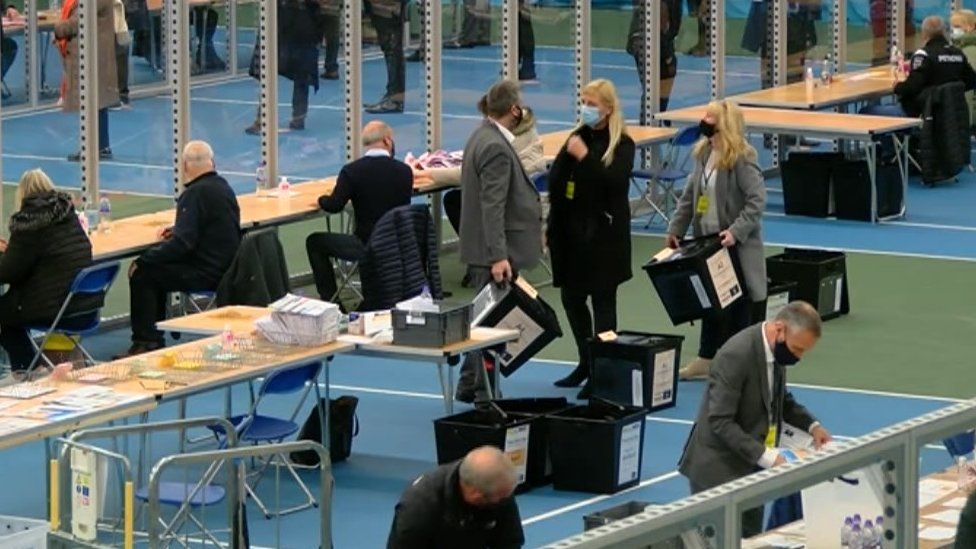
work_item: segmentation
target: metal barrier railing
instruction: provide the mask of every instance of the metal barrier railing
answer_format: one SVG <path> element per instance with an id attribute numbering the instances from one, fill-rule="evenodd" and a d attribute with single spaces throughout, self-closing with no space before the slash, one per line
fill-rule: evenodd
<path id="1" fill-rule="evenodd" d="M 971 429 L 976 423 L 976 399 L 960 403 L 902 422 L 848 442 L 837 443 L 821 452 L 797 462 L 767 470 L 743 478 L 548 545 L 549 549 L 639 548 L 665 541 L 695 530 L 705 546 L 730 549 L 739 547 L 741 536 L 741 516 L 744 511 L 776 498 L 831 479 L 868 465 L 882 463 L 885 525 L 884 548 L 915 549 L 918 545 L 918 490 L 920 449 L 928 442 Z"/>

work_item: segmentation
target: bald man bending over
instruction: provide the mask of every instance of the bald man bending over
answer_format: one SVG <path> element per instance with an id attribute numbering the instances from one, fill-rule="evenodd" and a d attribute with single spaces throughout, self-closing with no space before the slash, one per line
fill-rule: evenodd
<path id="1" fill-rule="evenodd" d="M 512 495 L 517 483 L 516 472 L 508 457 L 495 447 L 484 446 L 471 451 L 463 460 L 443 465 L 418 478 L 405 491 L 396 507 L 387 549 L 518 549 L 525 543 L 518 506 Z"/>
<path id="2" fill-rule="evenodd" d="M 322 300 L 336 301 L 337 285 L 331 258 L 359 261 L 364 256 L 367 243 L 378 220 L 389 210 L 409 204 L 412 193 L 413 177 L 411 169 L 404 163 L 395 159 L 395 147 L 392 129 L 382 121 L 370 121 L 362 128 L 362 143 L 365 150 L 363 157 L 344 166 L 339 173 L 333 193 L 319 197 L 319 205 L 325 212 L 340 213 L 351 199 L 354 211 L 355 227 L 353 235 L 327 232 L 313 233 L 307 237 L 306 247 L 317 290 Z"/>
<path id="3" fill-rule="evenodd" d="M 168 292 L 214 290 L 235 256 L 240 242 L 240 212 L 235 194 L 225 179 L 216 173 L 213 150 L 204 141 L 190 141 L 184 148 L 182 158 L 184 173 L 184 189 L 177 202 L 175 225 L 160 232 L 160 242 L 146 251 L 132 263 L 129 270 L 132 343 L 124 357 L 158 349 L 164 345 L 163 333 L 154 326 L 165 317 L 165 300 Z"/>

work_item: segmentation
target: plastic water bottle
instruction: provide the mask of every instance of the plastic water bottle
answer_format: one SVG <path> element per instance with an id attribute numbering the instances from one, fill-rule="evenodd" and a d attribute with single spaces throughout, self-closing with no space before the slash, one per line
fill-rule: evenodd
<path id="1" fill-rule="evenodd" d="M 224 329 L 221 335 L 221 348 L 224 353 L 228 353 L 233 351 L 234 345 L 234 334 L 229 325 L 225 325 Z"/>
<path id="2" fill-rule="evenodd" d="M 875 546 L 874 541 L 875 535 L 875 531 L 873 523 L 870 519 L 867 519 L 862 529 L 862 549 L 873 549 Z"/>
<path id="3" fill-rule="evenodd" d="M 88 235 L 97 232 L 99 225 L 99 210 L 93 203 L 86 203 L 84 209 L 85 217 L 87 220 L 87 225 Z"/>
<path id="4" fill-rule="evenodd" d="M 893 45 L 891 49 L 890 60 L 891 69 L 892 77 L 896 77 L 898 72 L 901 67 L 901 59 L 899 50 L 897 46 Z"/>
<path id="5" fill-rule="evenodd" d="M 290 192 L 290 183 L 286 176 L 281 176 L 278 186 L 278 194 L 279 198 L 285 197 L 289 196 Z"/>
<path id="6" fill-rule="evenodd" d="M 853 525 L 853 521 L 852 517 L 848 516 L 845 519 L 840 533 L 841 545 L 845 547 L 849 546 Z"/>
<path id="7" fill-rule="evenodd" d="M 262 160 L 256 169 L 255 179 L 256 181 L 256 194 L 260 195 L 267 187 L 267 175 L 266 171 L 267 167 L 266 162 Z"/>
<path id="8" fill-rule="evenodd" d="M 883 542 L 885 538 L 885 532 L 884 521 L 883 517 L 879 515 L 875 520 L 875 541 L 876 547 L 881 548 Z"/>
<path id="9" fill-rule="evenodd" d="M 860 525 L 856 524 L 852 525 L 852 530 L 850 538 L 848 542 L 848 549 L 865 549 L 862 543 L 862 533 Z"/>
<path id="10" fill-rule="evenodd" d="M 821 73 L 821 81 L 825 86 L 829 86 L 832 82 L 832 64 L 831 59 L 829 54 L 825 56 L 823 61 L 823 65 Z"/>
<path id="11" fill-rule="evenodd" d="M 815 86 L 814 71 L 812 65 L 808 63 L 805 69 L 804 74 L 805 89 L 807 94 L 812 94 L 814 90 Z"/>
<path id="12" fill-rule="evenodd" d="M 111 204 L 109 198 L 104 195 L 100 198 L 99 205 L 99 223 L 98 227 L 100 232 L 105 233 L 110 232 L 111 228 L 112 215 L 111 212 Z"/>
<path id="13" fill-rule="evenodd" d="M 421 299 L 427 301 L 432 302 L 433 298 L 429 286 L 425 284 L 422 289 L 421 296 L 420 294 Z"/>

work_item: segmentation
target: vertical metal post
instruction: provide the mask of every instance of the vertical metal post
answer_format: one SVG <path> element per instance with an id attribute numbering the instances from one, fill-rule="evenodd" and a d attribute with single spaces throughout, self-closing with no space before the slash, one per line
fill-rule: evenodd
<path id="1" fill-rule="evenodd" d="M 36 0 L 27 0 L 24 4 L 24 13 L 27 24 L 24 35 L 24 57 L 26 68 L 25 82 L 28 100 L 31 107 L 37 107 L 40 93 L 39 62 L 39 53 L 42 48 L 36 47 L 35 42 L 39 34 L 38 21 L 39 13 Z"/>
<path id="2" fill-rule="evenodd" d="M 420 38 L 423 42 L 424 60 L 425 94 L 425 140 L 427 151 L 437 151 L 441 145 L 442 101 L 442 65 L 441 61 L 442 3 L 436 0 L 423 0 L 421 4 L 424 35 Z"/>
<path id="3" fill-rule="evenodd" d="M 578 103 L 582 88 L 591 78 L 591 10 L 590 0 L 575 0 L 575 44 L 574 55 L 576 68 L 575 81 L 575 99 Z"/>
<path id="4" fill-rule="evenodd" d="M 888 0 L 890 32 L 889 51 L 891 46 L 896 46 L 903 50 L 906 43 L 905 36 L 905 15 L 902 10 L 906 9 L 902 4 L 907 0 Z M 904 52 L 907 57 L 912 52 Z"/>
<path id="5" fill-rule="evenodd" d="M 80 154 L 81 172 L 80 176 L 82 200 L 84 206 L 97 203 L 99 190 L 98 179 L 98 110 L 99 104 L 98 87 L 97 14 L 97 0 L 79 0 L 77 10 L 79 18 L 79 26 L 77 39 L 79 44 L 79 80 L 78 84 L 79 94 Z M 114 55 L 114 52 L 105 52 L 106 55 Z"/>
<path id="6" fill-rule="evenodd" d="M 182 191 L 184 176 L 181 158 L 183 148 L 189 139 L 190 127 L 190 95 L 189 88 L 190 78 L 189 57 L 189 20 L 185 15 L 188 9 L 186 0 L 165 0 L 163 17 L 169 38 L 162 43 L 169 44 L 169 50 L 166 56 L 166 60 L 172 108 L 172 126 L 173 194 L 175 200 Z"/>
<path id="7" fill-rule="evenodd" d="M 786 18 L 786 3 L 774 0 L 770 4 L 770 15 L 767 19 L 767 36 L 771 38 L 772 46 L 772 86 L 776 87 L 784 85 L 787 79 Z"/>
<path id="8" fill-rule="evenodd" d="M 351 161 L 359 157 L 361 153 L 361 141 L 360 137 L 362 122 L 362 83 L 361 79 L 362 59 L 361 36 L 361 20 L 362 0 L 346 0 L 343 12 L 344 28 L 344 45 L 345 67 L 344 77 L 345 113 L 346 161 Z M 433 51 L 427 50 L 428 59 L 433 56 Z"/>
<path id="9" fill-rule="evenodd" d="M 833 0 L 832 5 L 832 56 L 834 63 L 834 73 L 841 74 L 846 72 L 847 54 L 847 0 Z"/>
<path id="10" fill-rule="evenodd" d="M 259 113 L 261 132 L 262 159 L 266 164 L 267 180 L 273 184 L 278 181 L 278 150 L 278 114 L 277 109 L 278 99 L 278 63 L 277 0 L 259 0 L 259 20 L 260 62 L 260 96 Z"/>
<path id="11" fill-rule="evenodd" d="M 227 28 L 228 60 L 231 75 L 238 75 L 238 49 L 239 45 L 238 28 L 238 0 L 227 0 L 225 12 L 227 17 L 226 28 Z"/>
<path id="12" fill-rule="evenodd" d="M 517 80 L 518 46 L 518 20 L 519 0 L 503 0 L 502 5 L 502 14 L 501 23 L 502 31 L 501 35 L 502 41 L 502 78 Z"/>
<path id="13" fill-rule="evenodd" d="M 661 0 L 640 0 L 642 15 L 643 41 L 641 55 L 643 54 L 644 72 L 638 77 L 642 78 L 644 91 L 641 109 L 640 123 L 646 126 L 657 125 L 654 119 L 654 114 L 660 110 L 661 89 L 660 44 L 661 26 L 660 9 L 655 9 L 654 5 L 660 5 Z M 651 147 L 642 149 L 641 160 L 643 168 L 648 169 L 654 166 L 657 147 Z M 674 20 L 670 20 L 670 24 L 676 24 Z M 675 16 L 669 13 L 669 19 Z"/>
<path id="14" fill-rule="evenodd" d="M 725 0 L 709 0 L 710 4 L 709 25 L 709 48 L 711 56 L 710 73 L 710 99 L 716 99 L 725 97 Z"/>
<path id="15" fill-rule="evenodd" d="M 950 12 L 956 11 L 957 10 L 961 8 L 959 0 L 950 0 L 949 6 L 950 8 Z"/>

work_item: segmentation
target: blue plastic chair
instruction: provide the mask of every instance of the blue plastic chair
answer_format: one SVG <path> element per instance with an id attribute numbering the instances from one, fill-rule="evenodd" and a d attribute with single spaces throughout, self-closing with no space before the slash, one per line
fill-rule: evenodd
<path id="1" fill-rule="evenodd" d="M 39 345 L 32 336 L 31 342 L 35 349 L 35 354 L 28 368 L 28 375 L 42 358 L 50 368 L 55 365 L 43 354 L 43 348 L 53 334 L 61 334 L 70 337 L 82 337 L 94 333 L 99 326 L 101 306 L 95 309 L 65 314 L 73 300 L 83 296 L 100 296 L 103 300 L 121 268 L 119 262 L 110 262 L 90 266 L 79 272 L 69 288 L 68 293 L 53 322 L 49 325 L 28 325 L 27 329 L 33 332 L 39 332 L 44 334 Z M 79 342 L 77 346 L 82 352 L 88 365 L 97 362 Z"/>
<path id="2" fill-rule="evenodd" d="M 976 448 L 976 431 L 971 430 L 950 437 L 943 440 L 943 443 L 950 455 L 954 458 L 970 455 Z"/>
<path id="3" fill-rule="evenodd" d="M 659 168 L 647 170 L 638 169 L 631 172 L 631 181 L 640 194 L 639 204 L 645 204 L 651 207 L 645 229 L 658 217 L 668 224 L 670 215 L 677 202 L 678 198 L 675 188 L 677 183 L 687 178 L 690 172 L 686 168 L 691 155 L 691 146 L 698 141 L 701 136 L 698 126 L 691 126 L 682 129 L 672 138 Z M 637 206 L 632 210 L 632 217 L 637 217 Z M 645 182 L 642 189 L 639 183 L 640 179 Z"/>
<path id="4" fill-rule="evenodd" d="M 255 445 L 262 443 L 270 444 L 279 443 L 298 432 L 301 426 L 295 421 L 311 389 L 315 388 L 316 406 L 321 399 L 317 380 L 322 367 L 321 362 L 316 361 L 275 370 L 265 377 L 247 414 L 232 416 L 229 421 L 234 425 L 241 443 L 248 442 Z M 251 473 L 255 480 L 245 484 L 246 491 L 254 500 L 267 518 L 284 515 L 318 505 L 312 493 L 299 476 L 286 455 L 278 454 L 265 462 L 259 470 Z M 271 514 L 256 493 L 256 489 L 268 467 L 277 461 L 278 465 L 286 468 L 306 497 L 306 502 Z M 295 393 L 300 391 L 302 395 L 290 418 L 286 419 L 259 414 L 257 410 L 264 397 L 268 395 L 281 395 Z M 218 425 L 210 427 L 219 440 L 223 440 L 224 429 Z"/>

